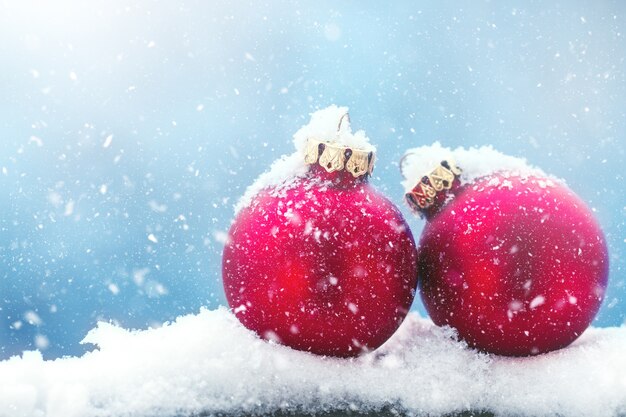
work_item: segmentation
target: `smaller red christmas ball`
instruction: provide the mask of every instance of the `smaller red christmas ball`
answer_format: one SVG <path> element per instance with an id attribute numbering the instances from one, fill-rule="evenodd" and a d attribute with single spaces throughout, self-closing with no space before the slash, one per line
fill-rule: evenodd
<path id="1" fill-rule="evenodd" d="M 230 230 L 223 256 L 223 281 L 228 303 L 242 324 L 262 336 L 293 348 L 318 354 L 345 357 L 354 356 L 378 348 L 396 331 L 408 312 L 414 297 L 417 278 L 417 255 L 412 235 L 399 209 L 367 182 L 373 161 L 373 153 L 327 143 L 312 142 L 309 171 L 302 176 L 262 190 L 238 214 Z"/>
<path id="2" fill-rule="evenodd" d="M 502 355 L 517 356 L 535 355 L 565 347 L 578 338 L 591 323 L 599 309 L 607 286 L 608 258 L 605 238 L 591 211 L 582 200 L 563 184 L 540 176 L 511 174 L 498 172 L 461 184 L 456 174 L 457 187 L 443 188 L 436 194 L 447 194 L 446 202 L 437 204 L 433 197 L 423 208 L 416 205 L 422 191 L 408 193 L 407 198 L 428 220 L 421 237 L 418 252 L 420 294 L 428 313 L 437 325 L 449 325 L 457 330 L 459 336 L 471 346 L 483 351 Z"/>

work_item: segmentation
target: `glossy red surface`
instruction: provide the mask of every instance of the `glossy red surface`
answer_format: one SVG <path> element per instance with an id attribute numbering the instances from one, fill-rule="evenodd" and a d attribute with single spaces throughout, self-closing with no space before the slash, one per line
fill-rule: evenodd
<path id="1" fill-rule="evenodd" d="M 362 179 L 355 180 L 344 172 L 329 174 L 314 165 L 313 171 L 294 188 L 274 194 L 271 189 L 261 192 L 248 207 L 241 210 L 231 228 L 223 256 L 223 280 L 228 303 L 243 324 L 265 338 L 275 340 L 290 347 L 319 354 L 339 356 L 354 356 L 381 345 L 393 334 L 407 314 L 415 294 L 417 275 L 416 249 L 412 235 L 399 210 L 388 200 Z"/>
<path id="2" fill-rule="evenodd" d="M 457 191 L 456 197 L 429 220 L 421 237 L 419 252 L 419 288 L 426 308 L 435 323 L 455 327 L 461 338 L 480 350 L 503 355 L 521 356 L 541 353 L 565 347 L 577 338 L 589 325 L 598 311 L 606 289 L 608 272 L 608 255 L 604 236 L 592 213 L 574 193 L 564 186 L 550 183 L 540 178 L 521 179 L 517 177 L 507 178 L 496 176 L 480 179 Z"/>

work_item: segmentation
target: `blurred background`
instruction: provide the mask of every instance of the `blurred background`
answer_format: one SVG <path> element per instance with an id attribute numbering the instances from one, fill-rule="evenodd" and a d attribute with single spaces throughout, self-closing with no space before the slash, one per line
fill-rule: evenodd
<path id="1" fill-rule="evenodd" d="M 417 239 L 423 224 L 404 207 L 397 162 L 405 149 L 438 140 L 448 146 L 493 144 L 498 150 L 522 157 L 563 179 L 593 208 L 607 235 L 611 260 L 610 287 L 595 326 L 623 325 L 626 315 L 625 259 L 626 247 L 624 168 L 626 164 L 626 3 L 617 1 L 520 2 L 460 1 L 449 2 L 223 1 L 0 1 L 0 359 L 37 347 L 48 358 L 80 353 L 89 348 L 78 343 L 98 320 L 111 320 L 129 328 L 143 328 L 225 303 L 221 282 L 221 252 L 235 203 L 247 186 L 280 155 L 293 152 L 291 137 L 315 109 L 334 104 L 350 106 L 353 128 L 365 130 L 379 150 L 373 183 L 402 208 Z M 417 298 L 414 309 L 424 312 Z"/>

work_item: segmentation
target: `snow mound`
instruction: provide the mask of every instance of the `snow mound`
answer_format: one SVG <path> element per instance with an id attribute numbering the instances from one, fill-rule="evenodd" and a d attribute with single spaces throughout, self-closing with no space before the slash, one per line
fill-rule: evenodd
<path id="1" fill-rule="evenodd" d="M 444 160 L 453 160 L 462 170 L 461 181 L 466 184 L 477 178 L 492 174 L 496 172 L 506 172 L 512 175 L 521 175 L 525 176 L 534 175 L 544 177 L 548 177 L 542 170 L 530 165 L 525 159 L 504 154 L 496 150 L 491 146 L 474 147 L 467 149 L 460 147 L 453 149 L 442 146 L 438 141 L 430 145 L 413 148 L 406 151 L 401 164 L 401 170 L 404 178 L 402 184 L 407 192 L 411 191 L 421 177 L 429 172 Z"/>
<path id="2" fill-rule="evenodd" d="M 375 151 L 375 147 L 371 145 L 369 139 L 363 130 L 352 133 L 350 119 L 346 116 L 348 113 L 348 107 L 339 107 L 334 104 L 324 109 L 319 110 L 311 114 L 311 118 L 309 123 L 298 130 L 294 135 L 294 145 L 299 152 L 304 152 L 308 138 L 313 138 L 321 140 L 330 141 L 348 147 L 358 148 L 367 151 Z"/>
<path id="3" fill-rule="evenodd" d="M 311 138 L 332 142 L 345 146 L 371 151 L 375 151 L 364 131 L 360 130 L 353 133 L 351 129 L 349 117 L 346 117 L 349 108 L 332 105 L 324 109 L 319 110 L 311 114 L 310 122 L 299 129 L 293 137 L 295 152 L 289 156 L 284 155 L 273 163 L 268 171 L 262 174 L 248 187 L 241 198 L 235 206 L 235 215 L 244 207 L 249 206 L 254 196 L 266 188 L 280 185 L 283 190 L 295 186 L 301 178 L 305 176 L 308 171 L 307 166 L 304 161 L 304 156 L 307 140 Z"/>
<path id="4" fill-rule="evenodd" d="M 498 415 L 533 416 L 616 416 L 626 411 L 626 328 L 591 328 L 569 348 L 533 358 L 502 358 L 479 354 L 454 339 L 453 330 L 436 326 L 412 312 L 398 332 L 381 348 L 357 359 L 348 360 L 316 356 L 263 341 L 242 326 L 228 310 L 221 308 L 213 311 L 203 309 L 196 315 L 185 316 L 161 328 L 138 331 L 130 331 L 102 322 L 83 341 L 97 345 L 99 349 L 81 356 L 44 361 L 38 352 L 31 352 L 0 362 L 0 416 L 48 416 L 52 417 L 127 416 L 186 416 L 201 413 L 221 413 L 229 415 L 283 411 L 321 412 L 331 410 L 372 411 L 393 408 L 402 414 L 439 415 L 471 410 L 487 410 Z"/>

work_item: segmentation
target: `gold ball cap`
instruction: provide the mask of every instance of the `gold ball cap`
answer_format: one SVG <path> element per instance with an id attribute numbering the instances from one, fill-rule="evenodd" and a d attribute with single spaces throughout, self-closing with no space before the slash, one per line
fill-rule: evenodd
<path id="1" fill-rule="evenodd" d="M 351 173 L 355 178 L 366 175 L 372 175 L 375 159 L 375 152 L 342 145 L 335 142 L 309 138 L 306 145 L 304 159 L 306 164 L 311 165 L 318 164 L 325 169 L 328 173 L 344 170 Z"/>

